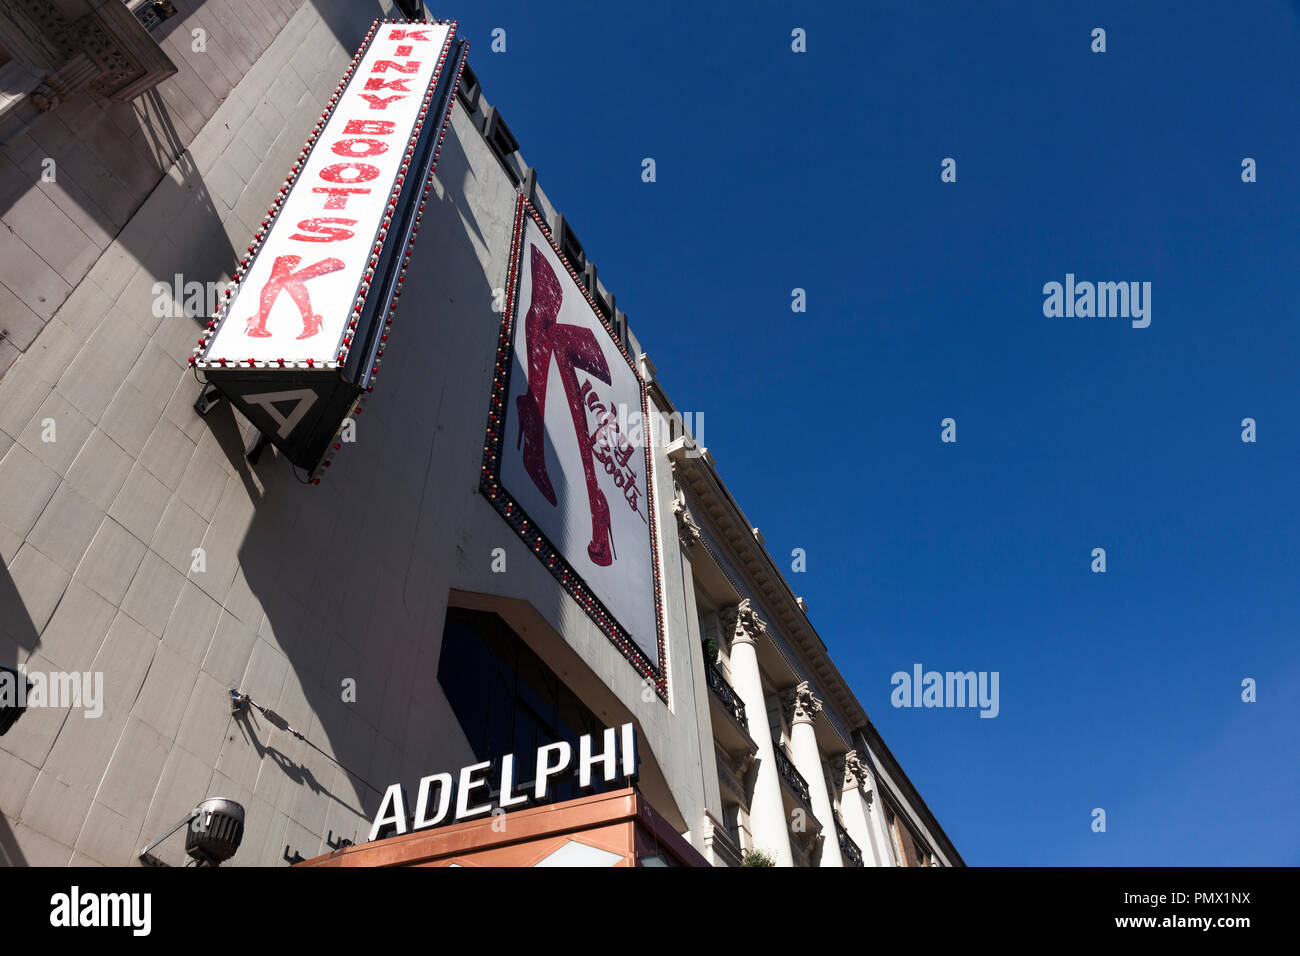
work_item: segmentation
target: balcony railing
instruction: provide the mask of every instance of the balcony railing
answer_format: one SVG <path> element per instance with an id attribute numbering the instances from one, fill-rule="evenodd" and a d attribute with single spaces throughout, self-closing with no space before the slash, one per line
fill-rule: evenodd
<path id="1" fill-rule="evenodd" d="M 793 763 L 786 754 L 779 740 L 773 740 L 775 758 L 778 770 L 782 780 L 792 788 L 806 805 L 811 805 L 810 793 L 808 783 L 795 767 Z"/>
<path id="2" fill-rule="evenodd" d="M 744 705 L 715 665 L 708 664 L 705 669 L 709 686 L 713 692 L 724 706 L 744 727 L 748 727 Z"/>
<path id="3" fill-rule="evenodd" d="M 847 865 L 860 867 L 864 865 L 862 855 L 858 846 L 846 832 L 839 814 L 835 812 L 834 821 L 841 853 Z"/>

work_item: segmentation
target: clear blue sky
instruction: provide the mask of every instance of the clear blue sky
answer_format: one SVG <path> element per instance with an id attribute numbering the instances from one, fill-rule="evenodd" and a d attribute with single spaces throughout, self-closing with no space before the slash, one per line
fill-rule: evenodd
<path id="1" fill-rule="evenodd" d="M 486 98 L 501 109 L 546 192 L 570 221 L 681 409 L 705 414 L 704 438 L 729 486 L 780 562 L 797 546 L 808 551 L 807 573 L 787 575 L 844 675 L 969 864 L 1208 865 L 1300 864 L 1300 525 L 1295 506 L 1300 466 L 1300 144 L 1294 108 L 1300 88 L 1300 4 L 906 3 L 735 4 L 477 3 L 431 12 L 459 17 Z M 1001 713 L 890 707 L 890 675 L 920 662 L 928 669 L 999 671 Z M 1042 286 L 1071 272 L 1081 280 L 1152 282 L 1151 327 L 1112 318 L 1044 318 Z M 957 419 L 957 444 L 940 443 L 942 418 Z M 1090 52 L 1092 28 L 1107 29 L 1107 53 Z M 942 158 L 957 159 L 957 183 L 940 182 Z M 1258 703 L 1240 701 L 1242 678 L 1258 681 Z M 1257 419 L 1258 443 L 1241 442 L 1242 418 Z M 1258 161 L 1258 183 L 1241 182 L 1242 158 Z M 1090 572 L 1092 548 L 1106 548 L 1107 573 Z M 807 313 L 790 311 L 792 288 L 807 289 Z M 1107 810 L 1107 833 L 1090 832 L 1092 808 Z M 642 158 L 656 159 L 657 183 L 641 182 Z M 793 28 L 807 30 L 807 53 L 791 52 Z M 506 29 L 506 53 L 490 51 L 495 27 Z"/>

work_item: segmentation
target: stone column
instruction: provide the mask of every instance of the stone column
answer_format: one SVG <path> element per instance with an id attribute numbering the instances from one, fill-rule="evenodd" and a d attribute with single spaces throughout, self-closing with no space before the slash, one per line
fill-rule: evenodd
<path id="1" fill-rule="evenodd" d="M 863 858 L 864 866 L 877 866 L 892 865 L 892 858 L 883 855 L 878 838 L 873 832 L 871 801 L 873 797 L 869 775 L 855 751 L 850 750 L 833 764 L 835 777 L 841 784 L 841 810 L 846 831 L 858 846 Z"/>
<path id="2" fill-rule="evenodd" d="M 895 866 L 904 865 L 898 860 L 894 845 L 894 838 L 888 823 L 883 799 L 879 794 L 879 787 L 866 762 L 860 757 L 864 782 L 861 790 L 877 855 L 882 866 Z"/>
<path id="3" fill-rule="evenodd" d="M 840 851 L 831 802 L 829 796 L 813 722 L 822 709 L 822 702 L 812 693 L 809 682 L 803 681 L 786 693 L 783 703 L 792 726 L 790 751 L 796 768 L 807 782 L 814 814 L 822 827 L 822 837 L 819 865 L 825 867 L 842 867 L 844 863 Z"/>
<path id="4" fill-rule="evenodd" d="M 770 854 L 778 866 L 793 867 L 788 830 L 757 653 L 756 643 L 765 632 L 765 627 L 746 599 L 739 604 L 722 612 L 722 621 L 731 641 L 729 655 L 731 676 L 734 689 L 744 705 L 750 734 L 758 748 L 758 764 L 750 809 L 750 827 L 755 847 Z"/>

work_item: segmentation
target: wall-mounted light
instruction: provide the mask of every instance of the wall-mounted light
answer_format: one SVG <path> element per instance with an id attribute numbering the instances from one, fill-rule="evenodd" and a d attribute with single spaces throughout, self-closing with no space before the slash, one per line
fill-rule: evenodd
<path id="1" fill-rule="evenodd" d="M 227 798 L 215 797 L 204 800 L 173 827 L 142 850 L 137 858 L 148 865 L 161 866 L 166 865 L 150 852 L 183 826 L 188 826 L 185 845 L 187 854 L 200 866 L 218 866 L 233 856 L 240 846 L 244 830 L 245 810 L 241 804 Z"/>

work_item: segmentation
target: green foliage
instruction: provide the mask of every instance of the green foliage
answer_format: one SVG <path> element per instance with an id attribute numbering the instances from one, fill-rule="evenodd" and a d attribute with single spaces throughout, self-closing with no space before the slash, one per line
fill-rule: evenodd
<path id="1" fill-rule="evenodd" d="M 745 852 L 741 864 L 742 867 L 775 867 L 775 862 L 771 856 L 764 851 L 756 849 L 752 849 Z"/>

